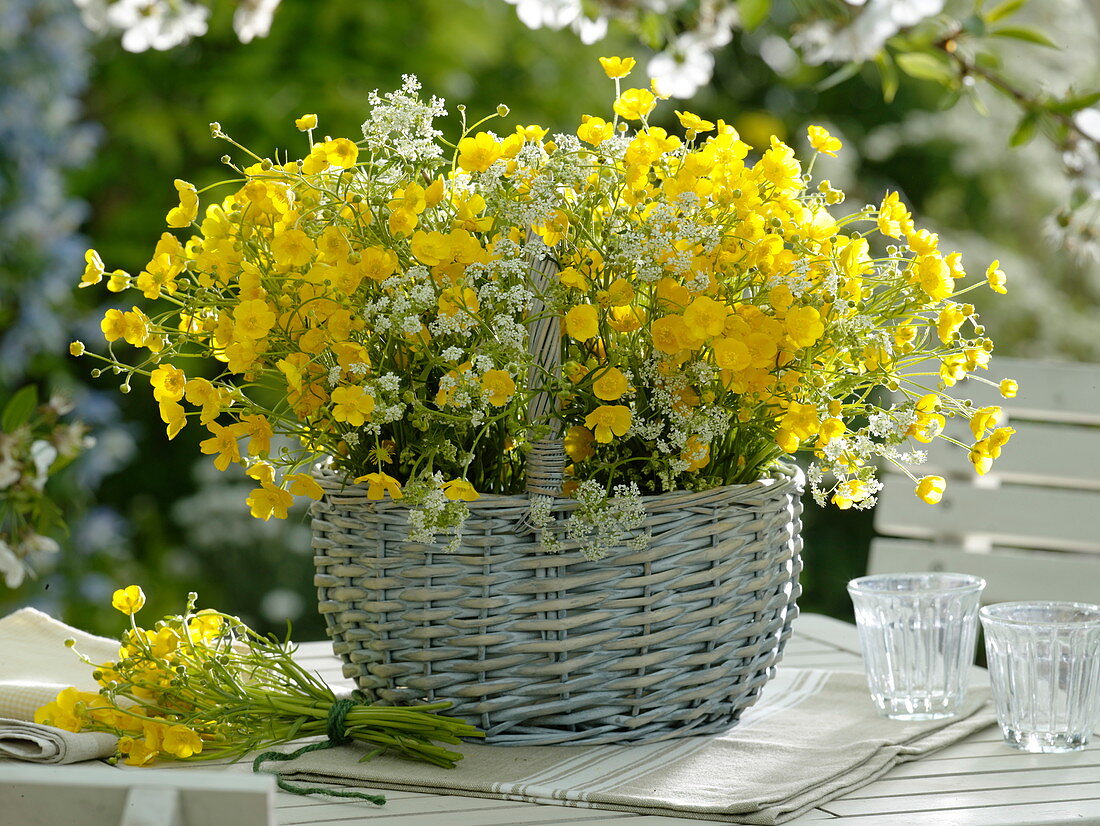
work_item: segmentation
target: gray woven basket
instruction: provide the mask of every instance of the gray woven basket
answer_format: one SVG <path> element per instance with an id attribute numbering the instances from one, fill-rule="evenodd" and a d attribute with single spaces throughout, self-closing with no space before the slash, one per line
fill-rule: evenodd
<path id="1" fill-rule="evenodd" d="M 723 730 L 734 724 L 774 672 L 797 612 L 802 474 L 794 467 L 752 484 L 645 497 L 651 541 L 644 552 L 621 547 L 595 562 L 575 550 L 547 554 L 521 526 L 529 507 L 528 497 L 483 496 L 472 503 L 459 552 L 406 542 L 408 509 L 393 501 L 369 502 L 365 487 L 348 484 L 329 470 L 316 473 L 326 495 L 312 509 L 319 606 L 346 674 L 379 700 L 397 703 L 444 699 L 453 702 L 453 713 L 481 726 L 496 744 L 577 744 L 643 742 Z M 555 506 L 559 520 L 576 504 L 561 498 Z"/>

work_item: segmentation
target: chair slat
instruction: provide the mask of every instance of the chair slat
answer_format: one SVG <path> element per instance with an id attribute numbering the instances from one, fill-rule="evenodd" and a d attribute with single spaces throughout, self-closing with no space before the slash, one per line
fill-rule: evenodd
<path id="1" fill-rule="evenodd" d="M 1100 488 L 1100 428 L 1073 424 L 1042 423 L 1013 419 L 1008 422 L 1017 431 L 989 474 L 1003 483 L 1020 483 L 1077 488 Z M 947 477 L 973 478 L 974 472 L 967 450 L 942 439 L 937 439 L 925 447 L 929 459 L 919 468 L 920 475 L 933 473 Z M 966 423 L 952 422 L 946 433 L 959 441 L 970 444 L 973 438 Z M 895 470 L 891 464 L 883 468 L 888 472 Z"/>
<path id="2" fill-rule="evenodd" d="M 958 481 L 949 485 L 939 505 L 927 505 L 914 496 L 911 484 L 887 485 L 881 493 L 876 513 L 876 527 L 880 533 L 906 537 L 982 537 L 998 544 L 1028 549 L 1069 550 L 1100 553 L 1100 531 L 1094 517 L 1100 513 L 1100 491 L 1064 490 L 1016 484 L 994 489 L 984 489 Z"/>
<path id="3" fill-rule="evenodd" d="M 968 552 L 961 547 L 919 540 L 880 538 L 872 542 L 868 570 L 872 574 L 920 571 L 947 571 L 975 575 L 983 578 L 988 582 L 982 598 L 986 604 L 1023 598 L 1043 600 L 1063 600 L 1093 603 L 1100 602 L 1100 561 L 1091 555 L 1060 552 L 1023 552 L 996 546 L 987 553 Z"/>
<path id="4" fill-rule="evenodd" d="M 979 371 L 979 375 L 995 383 L 1006 377 L 1016 379 L 1020 386 L 1018 395 L 1012 399 L 1002 399 L 998 388 L 973 379 L 963 380 L 952 395 L 970 399 L 979 406 L 998 405 L 1004 408 L 1012 418 L 1100 425 L 1100 365 L 1040 361 L 994 357 L 991 371 Z"/>

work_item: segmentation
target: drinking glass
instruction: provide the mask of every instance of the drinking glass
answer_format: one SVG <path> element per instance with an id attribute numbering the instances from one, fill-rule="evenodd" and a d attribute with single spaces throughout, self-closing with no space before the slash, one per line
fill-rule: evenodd
<path id="1" fill-rule="evenodd" d="M 854 607 L 870 693 L 880 715 L 899 720 L 931 720 L 955 716 L 964 701 L 975 650 L 979 596 L 986 583 L 983 579 L 965 574 L 924 572 L 866 576 L 851 581 L 848 586 Z"/>
<path id="2" fill-rule="evenodd" d="M 980 613 L 985 633 L 987 657 L 998 719 L 1007 744 L 1029 752 L 1061 752 L 1081 749 L 1087 744 L 1100 716 L 1100 606 L 1067 602 L 1012 602 L 983 607 Z"/>

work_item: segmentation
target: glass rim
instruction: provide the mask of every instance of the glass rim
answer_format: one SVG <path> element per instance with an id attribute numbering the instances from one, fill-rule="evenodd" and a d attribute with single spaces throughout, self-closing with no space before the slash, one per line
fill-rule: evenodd
<path id="1" fill-rule="evenodd" d="M 946 571 L 919 571 L 885 574 L 875 574 L 862 576 L 848 581 L 847 588 L 849 592 L 864 595 L 890 595 L 897 596 L 938 593 L 966 593 L 984 590 L 986 583 L 985 579 L 975 575 Z M 907 591 L 894 588 L 875 587 L 875 584 L 891 579 L 922 577 L 940 580 L 939 584 L 926 588 Z M 950 584 L 946 581 L 953 578 L 957 582 Z"/>
<path id="2" fill-rule="evenodd" d="M 980 608 L 979 615 L 983 624 L 988 623 L 1024 628 L 1076 628 L 1092 626 L 1100 626 L 1100 605 L 1067 601 L 1026 600 L 995 603 Z M 1028 619 L 1007 617 L 999 615 L 1000 611 L 1023 608 L 1066 609 L 1073 610 L 1093 616 L 1074 620 Z"/>

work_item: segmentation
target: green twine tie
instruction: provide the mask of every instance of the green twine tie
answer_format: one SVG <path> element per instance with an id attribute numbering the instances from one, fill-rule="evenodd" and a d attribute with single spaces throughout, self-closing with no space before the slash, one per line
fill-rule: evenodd
<path id="1" fill-rule="evenodd" d="M 261 764 L 270 761 L 290 761 L 310 752 L 327 749 L 352 742 L 346 731 L 346 719 L 349 712 L 358 702 L 353 698 L 342 698 L 335 701 L 330 708 L 326 720 L 326 733 L 327 737 L 325 741 L 305 745 L 292 752 L 267 751 L 257 756 L 252 765 L 253 771 L 259 774 Z M 273 773 L 278 787 L 282 790 L 295 795 L 319 794 L 331 797 L 363 799 L 377 805 L 384 805 L 386 801 L 385 796 L 348 790 L 338 790 L 315 787 L 293 786 L 277 773 Z"/>

